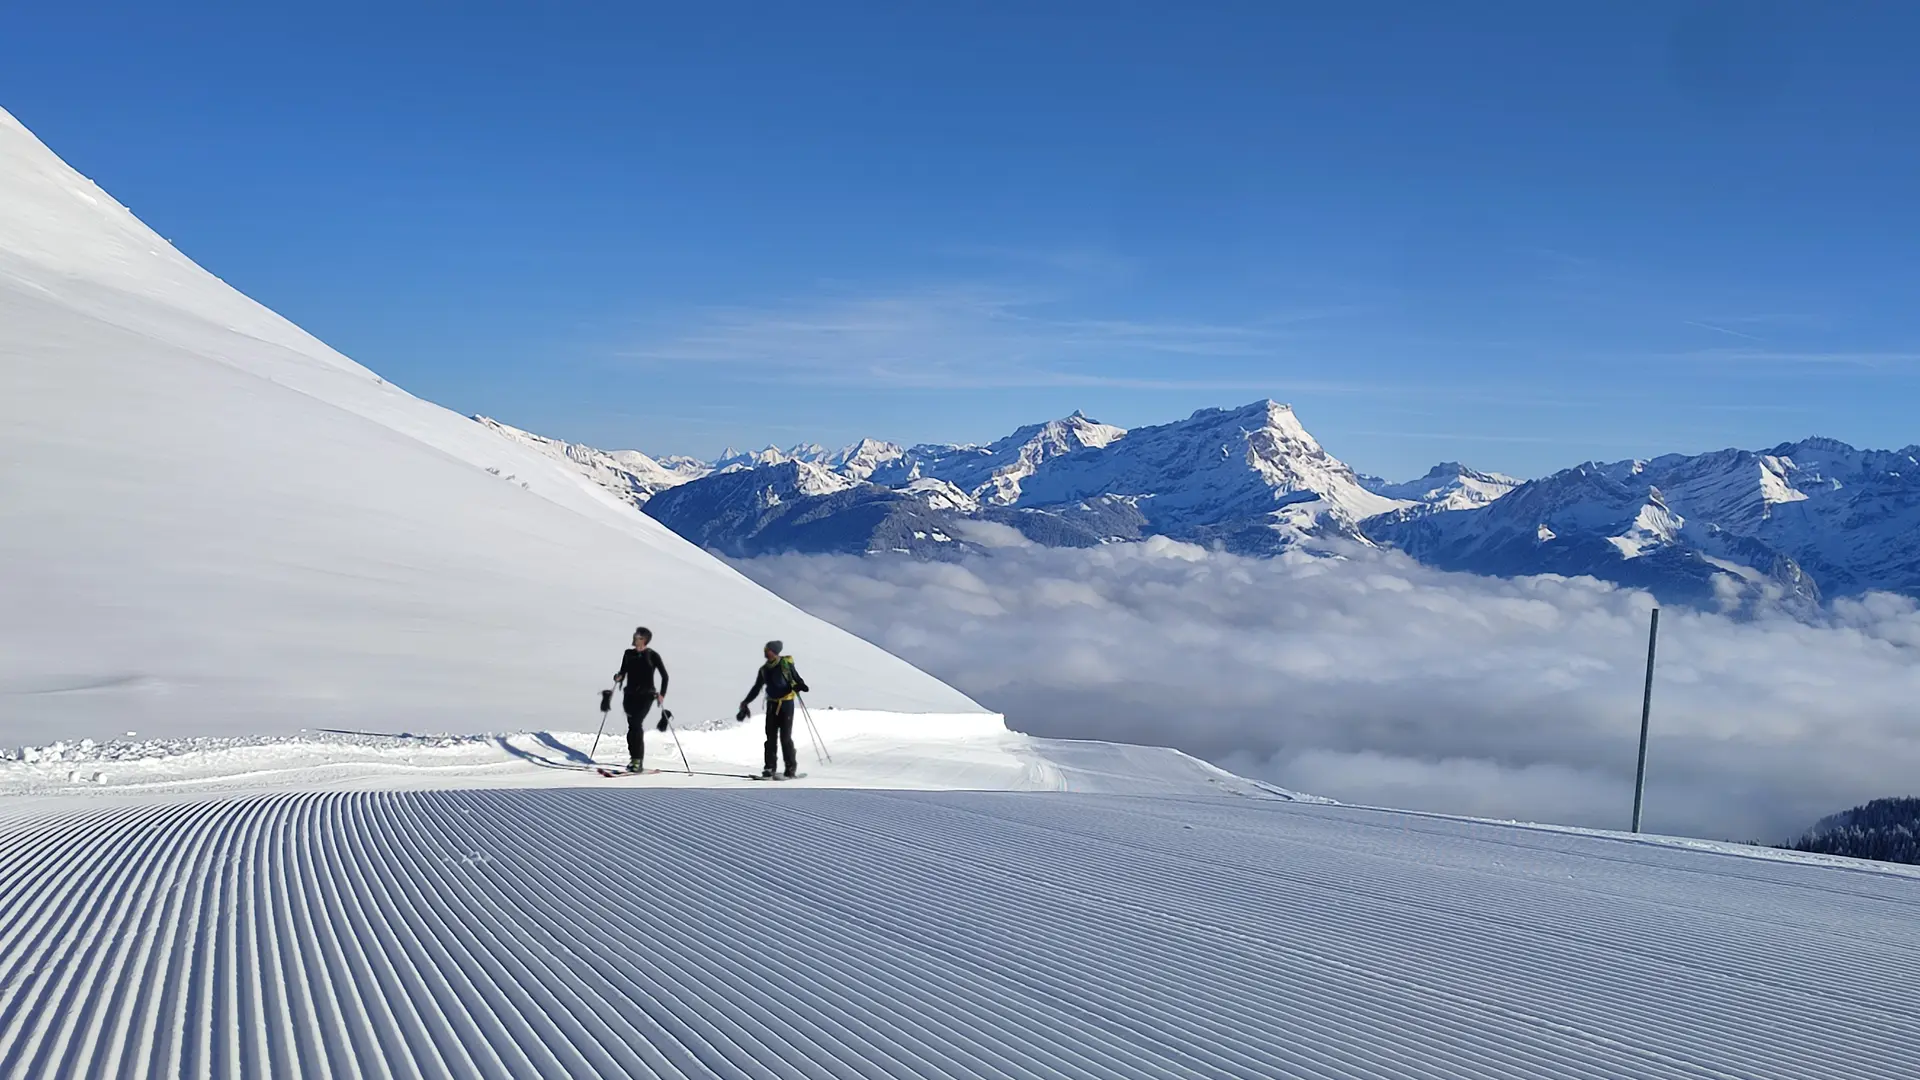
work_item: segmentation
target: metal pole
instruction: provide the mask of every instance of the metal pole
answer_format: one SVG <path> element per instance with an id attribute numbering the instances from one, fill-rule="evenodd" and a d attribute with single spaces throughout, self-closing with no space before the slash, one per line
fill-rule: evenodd
<path id="1" fill-rule="evenodd" d="M 662 719 L 668 730 L 672 736 L 680 755 L 683 760 L 683 766 L 689 776 L 693 774 L 683 748 L 678 738 L 677 727 L 672 725 L 672 712 L 662 707 Z"/>
<path id="2" fill-rule="evenodd" d="M 815 744 L 816 754 L 823 759 L 824 763 L 832 763 L 831 753 L 827 753 L 824 741 L 815 725 L 810 712 L 801 696 L 796 693 L 796 698 Z"/>
<path id="3" fill-rule="evenodd" d="M 1659 610 L 1656 606 L 1651 612 L 1639 747 L 1631 831 L 1635 833 L 1640 832 L 1645 781 L 1650 721 L 1650 711 L 1659 616 Z"/>
<path id="4" fill-rule="evenodd" d="M 597 746 L 603 732 L 611 706 L 612 689 L 601 691 L 601 707 L 602 719 L 589 755 L 590 761 L 597 761 Z"/>

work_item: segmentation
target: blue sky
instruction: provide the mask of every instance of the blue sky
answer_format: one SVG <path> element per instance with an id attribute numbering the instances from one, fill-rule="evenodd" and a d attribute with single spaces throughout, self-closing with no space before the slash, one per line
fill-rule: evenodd
<path id="1" fill-rule="evenodd" d="M 1362 469 L 1401 478 L 1446 458 L 1531 476 L 1579 461 L 1780 442 L 1818 432 L 1877 447 L 1920 442 L 1920 64 L 1920 7 L 1890 3 L 1284 4 L 1029 4 L 547 5 L 472 17 L 453 5 L 331 5 L 308 12 L 43 6 L 9 11 L 0 41 L 0 103 L 193 258 L 402 386 L 451 407 L 597 445 L 710 455 L 730 442 L 981 440 L 1075 408 L 1128 427 L 1269 396 L 1291 402 L 1327 446 Z"/>

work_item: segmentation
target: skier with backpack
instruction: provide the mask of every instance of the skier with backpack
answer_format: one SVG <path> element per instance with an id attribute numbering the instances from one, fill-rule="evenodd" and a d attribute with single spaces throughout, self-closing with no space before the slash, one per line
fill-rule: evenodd
<path id="1" fill-rule="evenodd" d="M 658 726 L 659 730 L 665 731 L 669 720 L 663 704 L 669 679 L 666 667 L 658 654 L 650 648 L 651 630 L 640 626 L 634 632 L 632 646 L 624 653 L 620 668 L 614 677 L 615 686 L 624 686 L 622 702 L 628 725 L 627 738 L 630 756 L 628 771 L 634 773 L 644 772 L 644 725 L 649 711 L 657 703 L 664 707 Z M 656 671 L 659 677 L 657 690 L 654 678 Z"/>
<path id="2" fill-rule="evenodd" d="M 743 722 L 748 718 L 752 701 L 764 691 L 766 698 L 765 718 L 766 734 L 762 779 L 774 779 L 778 753 L 784 756 L 784 778 L 791 779 L 797 775 L 797 755 L 792 735 L 797 694 L 809 691 L 809 687 L 796 671 L 792 658 L 782 654 L 783 642 L 775 640 L 766 643 L 764 650 L 765 661 L 758 671 L 756 681 L 739 708 L 736 719 Z"/>

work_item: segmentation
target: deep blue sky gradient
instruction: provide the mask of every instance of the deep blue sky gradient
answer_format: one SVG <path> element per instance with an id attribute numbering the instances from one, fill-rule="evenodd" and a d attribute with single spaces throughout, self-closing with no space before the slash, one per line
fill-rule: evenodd
<path id="1" fill-rule="evenodd" d="M 458 5 L 332 5 L 298 13 L 225 5 L 14 5 L 0 24 L 0 103 L 194 259 L 402 386 L 453 408 L 604 446 L 711 455 L 730 442 L 981 440 L 1075 408 L 1128 427 L 1267 396 L 1290 401 L 1331 450 L 1365 470 L 1402 478 L 1443 457 L 1529 475 L 1582 461 L 1775 442 L 1817 433 L 1881 447 L 1920 442 L 1920 4 L 1647 3 L 541 5 L 474 16 Z"/>

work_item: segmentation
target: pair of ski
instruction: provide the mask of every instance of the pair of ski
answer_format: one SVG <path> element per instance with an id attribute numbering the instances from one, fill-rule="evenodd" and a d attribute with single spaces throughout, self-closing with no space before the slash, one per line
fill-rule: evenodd
<path id="1" fill-rule="evenodd" d="M 779 774 L 768 776 L 757 774 L 693 773 L 685 774 L 744 779 L 754 781 L 778 781 L 804 778 L 809 774 L 801 772 L 790 777 Z M 599 775 L 610 779 L 635 776 L 646 776 L 660 774 L 664 770 L 656 769 L 647 769 L 636 771 L 596 765 L 592 767 Z"/>

